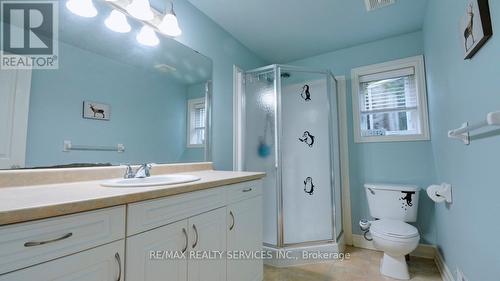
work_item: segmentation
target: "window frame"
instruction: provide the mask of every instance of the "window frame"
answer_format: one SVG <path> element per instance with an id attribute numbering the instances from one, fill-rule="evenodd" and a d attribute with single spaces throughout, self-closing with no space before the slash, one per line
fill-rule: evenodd
<path id="1" fill-rule="evenodd" d="M 193 99 L 188 99 L 187 106 L 187 132 L 186 147 L 189 148 L 204 148 L 206 145 L 206 134 L 207 126 L 206 117 L 207 119 L 206 112 L 207 109 L 206 104 L 206 99 L 204 98 L 195 98 Z M 205 132 L 205 140 L 203 144 L 192 144 L 191 141 L 191 136 L 192 131 L 196 128 L 192 128 L 191 116 L 195 105 L 202 103 L 203 103 L 205 108 L 205 124 L 204 128 Z"/>
<path id="2" fill-rule="evenodd" d="M 354 139 L 355 143 L 388 142 L 419 141 L 426 141 L 430 140 L 429 124 L 426 83 L 424 57 L 421 55 L 412 57 L 376 64 L 355 68 L 351 70 L 352 89 L 353 123 Z M 397 135 L 375 136 L 363 136 L 361 132 L 361 125 L 360 121 L 361 115 L 359 96 L 360 90 L 360 77 L 363 76 L 398 70 L 412 67 L 415 69 L 415 78 L 417 102 L 417 110 L 419 115 L 419 119 L 421 134 Z"/>

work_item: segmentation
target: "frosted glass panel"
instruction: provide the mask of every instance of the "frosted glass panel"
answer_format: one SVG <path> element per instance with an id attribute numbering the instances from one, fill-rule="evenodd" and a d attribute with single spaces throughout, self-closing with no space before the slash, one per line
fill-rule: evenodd
<path id="1" fill-rule="evenodd" d="M 290 244 L 333 239 L 333 223 L 332 194 L 330 150 L 329 104 L 327 82 L 327 75 L 321 74 L 291 71 L 281 79 L 281 121 L 282 133 L 281 146 L 282 164 L 282 188 L 283 206 L 284 244 Z"/>
<path id="2" fill-rule="evenodd" d="M 332 154 L 333 166 L 333 190 L 334 194 L 335 228 L 336 233 L 334 233 L 337 239 L 343 231 L 342 218 L 342 194 L 341 187 L 340 150 L 340 143 L 338 109 L 338 101 L 337 82 L 330 76 L 330 92 L 332 120 L 332 127 L 331 131 L 332 137 L 332 148 L 333 156 Z"/>
<path id="3" fill-rule="evenodd" d="M 277 187 L 275 139 L 275 105 L 276 97 L 274 87 L 274 71 L 254 74 L 247 74 L 245 78 L 245 128 L 243 148 L 244 148 L 244 169 L 247 171 L 253 171 L 266 172 L 267 176 L 263 180 L 264 192 L 263 196 L 264 204 L 264 243 L 275 245 L 277 244 Z"/>

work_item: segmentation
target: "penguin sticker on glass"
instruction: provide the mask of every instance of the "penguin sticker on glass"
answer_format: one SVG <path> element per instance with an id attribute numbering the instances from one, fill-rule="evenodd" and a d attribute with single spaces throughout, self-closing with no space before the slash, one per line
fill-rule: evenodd
<path id="1" fill-rule="evenodd" d="M 302 87 L 301 96 L 304 100 L 308 102 L 309 101 L 311 101 L 310 86 L 306 84 Z"/>
<path id="2" fill-rule="evenodd" d="M 303 134 L 303 136 L 298 140 L 306 144 L 310 147 L 313 147 L 315 141 L 315 137 L 312 135 L 311 135 L 309 131 L 305 131 Z"/>
<path id="3" fill-rule="evenodd" d="M 314 191 L 315 184 L 314 186 L 313 181 L 313 179 L 311 177 L 307 177 L 305 181 L 303 182 L 304 184 L 304 189 L 305 193 L 310 194 L 308 195 L 313 195 Z"/>

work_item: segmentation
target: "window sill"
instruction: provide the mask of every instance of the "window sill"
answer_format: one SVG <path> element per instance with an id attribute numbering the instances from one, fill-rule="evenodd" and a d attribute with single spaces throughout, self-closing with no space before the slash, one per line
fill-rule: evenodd
<path id="1" fill-rule="evenodd" d="M 354 142 L 357 143 L 370 143 L 391 142 L 405 142 L 426 141 L 430 141 L 431 139 L 429 135 L 409 135 L 405 136 L 379 136 L 367 137 L 355 136 L 355 138 Z"/>

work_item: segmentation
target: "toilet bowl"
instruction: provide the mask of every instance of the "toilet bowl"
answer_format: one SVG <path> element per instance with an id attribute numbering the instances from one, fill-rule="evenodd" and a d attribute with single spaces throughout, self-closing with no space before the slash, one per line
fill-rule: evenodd
<path id="1" fill-rule="evenodd" d="M 372 222 L 370 230 L 375 248 L 384 252 L 384 253 L 380 266 L 380 270 L 383 275 L 398 279 L 410 279 L 410 277 L 405 257 L 406 255 L 415 250 L 418 245 L 420 238 L 418 231 L 414 226 L 400 221 L 387 219 L 383 219 Z"/>
<path id="2" fill-rule="evenodd" d="M 363 231 L 369 231 L 372 237 L 374 246 L 377 249 L 384 252 L 380 267 L 380 272 L 384 275 L 392 278 L 401 279 L 410 279 L 408 267 L 404 256 L 415 250 L 418 245 L 420 238 L 417 228 L 405 222 L 415 222 L 417 218 L 419 191 L 419 187 L 408 185 L 378 184 L 365 184 L 366 192 L 370 213 L 376 220 L 368 223 L 369 229 Z"/>

